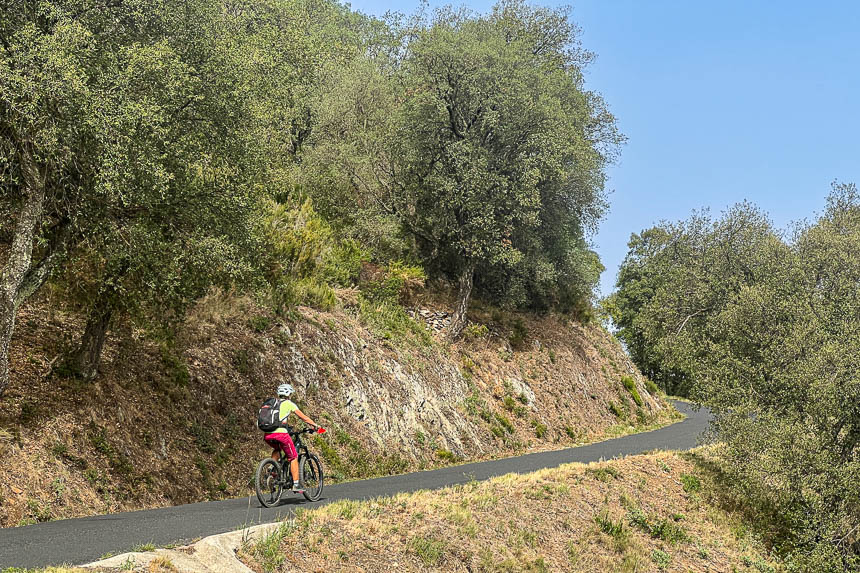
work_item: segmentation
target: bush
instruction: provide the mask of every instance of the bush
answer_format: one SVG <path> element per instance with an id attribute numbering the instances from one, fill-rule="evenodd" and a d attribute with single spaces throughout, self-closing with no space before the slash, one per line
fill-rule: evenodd
<path id="1" fill-rule="evenodd" d="M 512 326 L 512 332 L 508 339 L 512 348 L 516 350 L 522 350 L 525 346 L 526 339 L 528 335 L 528 330 L 520 317 L 517 317 Z"/>
<path id="2" fill-rule="evenodd" d="M 667 568 L 671 562 L 671 556 L 663 550 L 658 549 L 654 549 L 651 555 L 652 561 L 657 565 L 660 570 L 663 570 Z"/>
<path id="3" fill-rule="evenodd" d="M 645 386 L 647 391 L 653 396 L 659 395 L 659 388 L 654 382 L 649 379 L 645 379 Z"/>
<path id="4" fill-rule="evenodd" d="M 609 482 L 620 477 L 620 472 L 612 466 L 605 466 L 607 467 L 593 468 L 586 468 L 586 474 L 592 476 L 599 481 L 605 482 Z"/>
<path id="5" fill-rule="evenodd" d="M 467 340 L 477 340 L 486 338 L 489 334 L 489 330 L 486 325 L 474 323 L 469 323 L 465 328 L 463 332 L 464 336 Z"/>
<path id="6" fill-rule="evenodd" d="M 621 377 L 621 381 L 624 386 L 628 391 L 636 404 L 639 407 L 643 406 L 643 401 L 639 393 L 634 380 L 631 376 L 626 375 Z"/>
<path id="7" fill-rule="evenodd" d="M 432 344 L 433 338 L 426 326 L 421 322 L 412 319 L 398 303 L 388 301 L 375 303 L 360 296 L 359 301 L 358 314 L 363 323 L 367 325 L 376 335 L 383 339 L 401 342 L 411 342 L 420 346 L 428 346 Z"/>
<path id="8" fill-rule="evenodd" d="M 366 300 L 377 303 L 400 303 L 402 299 L 411 289 L 424 284 L 426 277 L 423 269 L 418 266 L 411 266 L 399 261 L 395 261 L 388 264 L 383 277 L 379 280 L 369 281 L 360 286 L 361 293 Z"/>
<path id="9" fill-rule="evenodd" d="M 680 477 L 685 492 L 690 493 L 695 493 L 701 490 L 701 483 L 700 479 L 696 476 L 691 474 L 682 473 Z"/>
<path id="10" fill-rule="evenodd" d="M 547 433 L 548 429 L 546 425 L 536 420 L 532 420 L 531 425 L 535 430 L 535 434 L 537 438 L 541 439 L 545 437 Z"/>
<path id="11" fill-rule="evenodd" d="M 608 408 L 610 412 L 618 418 L 622 419 L 627 416 L 625 411 L 624 411 L 623 407 L 619 405 L 614 402 L 610 402 Z"/>
<path id="12" fill-rule="evenodd" d="M 513 424 L 504 416 L 500 414 L 495 414 L 496 419 L 499 423 L 509 434 L 513 434 L 515 430 Z"/>
<path id="13" fill-rule="evenodd" d="M 639 508 L 631 508 L 628 513 L 628 518 L 631 524 L 637 527 L 655 539 L 661 539 L 671 544 L 687 541 L 689 540 L 689 536 L 684 528 L 673 521 L 669 519 L 658 519 L 648 515 Z"/>

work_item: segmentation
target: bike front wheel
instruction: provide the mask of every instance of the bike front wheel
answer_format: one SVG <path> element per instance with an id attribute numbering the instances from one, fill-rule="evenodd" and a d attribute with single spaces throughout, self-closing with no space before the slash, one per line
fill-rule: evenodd
<path id="1" fill-rule="evenodd" d="M 277 462 L 269 458 L 261 461 L 258 466 L 255 477 L 255 487 L 257 498 L 263 506 L 268 508 L 276 506 L 280 501 L 283 493 L 282 474 L 281 468 Z"/>
<path id="2" fill-rule="evenodd" d="M 300 462 L 299 472 L 303 483 L 304 490 L 303 494 L 306 499 L 310 501 L 318 501 L 321 497 L 324 484 L 324 478 L 322 466 L 319 458 L 315 455 L 311 454 L 308 456 L 303 456 Z"/>

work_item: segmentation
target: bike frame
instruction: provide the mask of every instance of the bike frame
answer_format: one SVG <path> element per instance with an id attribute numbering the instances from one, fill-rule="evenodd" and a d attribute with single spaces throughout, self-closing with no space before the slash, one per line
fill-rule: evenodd
<path id="1" fill-rule="evenodd" d="M 288 431 L 289 434 L 293 442 L 297 455 L 297 460 L 301 459 L 302 456 L 309 457 L 309 451 L 307 447 L 303 442 L 301 438 L 302 431 Z M 287 476 L 291 479 L 291 475 L 289 472 L 289 468 L 285 453 L 282 448 L 280 452 L 280 462 Z"/>

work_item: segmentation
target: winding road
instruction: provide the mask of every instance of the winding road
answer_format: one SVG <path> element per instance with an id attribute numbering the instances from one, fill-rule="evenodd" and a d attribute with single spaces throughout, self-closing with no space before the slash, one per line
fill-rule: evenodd
<path id="1" fill-rule="evenodd" d="M 16 528 L 0 529 L 0 570 L 9 567 L 43 567 L 65 563 L 78 564 L 91 562 L 108 553 L 116 554 L 131 550 L 134 546 L 149 543 L 162 546 L 235 530 L 242 526 L 275 521 L 290 515 L 295 508 L 315 506 L 298 496 L 290 497 L 279 508 L 263 509 L 254 495 L 242 498 L 123 513 L 62 520 Z M 475 480 L 482 480 L 513 472 L 526 473 L 571 462 L 589 462 L 657 450 L 686 450 L 696 446 L 699 438 L 710 424 L 711 414 L 705 409 L 695 410 L 687 403 L 675 402 L 676 407 L 688 417 L 682 421 L 660 429 L 573 448 L 527 454 L 515 457 L 471 463 L 432 470 L 333 485 L 325 488 L 322 503 L 343 499 L 361 499 L 424 489 L 434 489 Z"/>

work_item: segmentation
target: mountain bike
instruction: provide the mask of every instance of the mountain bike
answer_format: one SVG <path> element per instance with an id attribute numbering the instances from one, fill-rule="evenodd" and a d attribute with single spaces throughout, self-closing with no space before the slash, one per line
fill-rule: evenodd
<path id="1" fill-rule="evenodd" d="M 261 504 L 268 508 L 278 505 L 284 492 L 292 488 L 293 482 L 289 467 L 290 463 L 287 459 L 285 453 L 281 449 L 279 461 L 275 461 L 270 457 L 261 461 L 257 467 L 255 479 L 255 488 L 257 497 Z M 322 493 L 324 482 L 323 470 L 319 458 L 308 450 L 307 446 L 301 439 L 301 434 L 324 433 L 326 429 L 315 430 L 307 428 L 302 430 L 289 431 L 298 454 L 299 472 L 300 479 L 305 489 L 303 495 L 309 501 L 318 501 Z"/>

